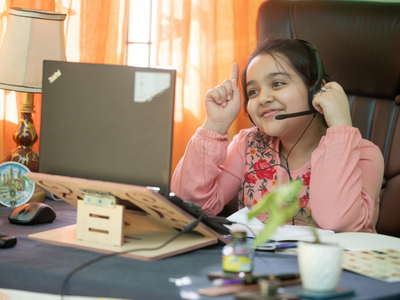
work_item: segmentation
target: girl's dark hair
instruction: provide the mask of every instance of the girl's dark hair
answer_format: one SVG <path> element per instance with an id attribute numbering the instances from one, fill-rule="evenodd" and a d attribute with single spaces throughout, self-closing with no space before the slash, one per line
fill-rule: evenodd
<path id="1" fill-rule="evenodd" d="M 249 65 L 254 58 L 260 55 L 268 54 L 273 57 L 277 64 L 280 64 L 276 57 L 279 54 L 283 56 L 287 59 L 289 64 L 293 69 L 301 78 L 310 91 L 318 79 L 318 68 L 316 55 L 311 45 L 303 41 L 295 39 L 283 39 L 270 36 L 263 40 L 249 57 L 246 65 L 242 72 L 242 78 L 241 76 L 244 100 L 244 111 L 248 115 L 247 106 L 249 99 L 247 92 L 247 70 Z M 332 81 L 322 66 L 323 72 L 322 78 L 327 82 Z M 324 119 L 324 125 L 327 126 Z"/>

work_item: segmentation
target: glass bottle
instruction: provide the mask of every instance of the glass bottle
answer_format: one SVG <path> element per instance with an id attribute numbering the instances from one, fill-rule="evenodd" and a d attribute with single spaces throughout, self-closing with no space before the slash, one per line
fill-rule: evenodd
<path id="1" fill-rule="evenodd" d="M 243 277 L 252 273 L 253 265 L 254 250 L 251 247 L 247 242 L 247 235 L 245 231 L 238 231 L 232 233 L 231 238 L 232 238 L 231 243 L 227 244 L 222 250 L 222 268 L 226 276 L 239 277 Z"/>

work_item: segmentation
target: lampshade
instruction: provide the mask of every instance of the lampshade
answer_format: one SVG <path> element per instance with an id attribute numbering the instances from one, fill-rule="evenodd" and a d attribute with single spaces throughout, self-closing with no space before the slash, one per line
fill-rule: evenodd
<path id="1" fill-rule="evenodd" d="M 31 93 L 41 93 L 42 85 L 42 78 L 43 60 L 66 60 L 64 40 L 64 21 L 67 15 L 49 11 L 31 10 L 16 8 L 12 8 L 9 13 L 7 29 L 0 54 L 0 89 Z"/>

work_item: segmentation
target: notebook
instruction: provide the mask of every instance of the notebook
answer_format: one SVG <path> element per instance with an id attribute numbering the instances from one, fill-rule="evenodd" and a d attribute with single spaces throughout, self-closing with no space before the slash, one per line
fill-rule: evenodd
<path id="1" fill-rule="evenodd" d="M 250 210 L 246 207 L 230 215 L 227 219 L 234 222 L 238 222 L 238 224 L 226 225 L 231 231 L 240 230 L 246 230 L 248 236 L 253 237 L 261 232 L 266 225 L 260 221 L 255 217 L 250 220 L 248 220 L 247 216 Z M 309 237 L 313 240 L 314 238 L 310 226 L 286 225 L 278 227 L 273 235 L 270 239 L 274 242 L 292 240 L 302 240 L 302 238 Z M 319 228 L 315 228 L 319 236 L 327 234 L 334 234 L 334 230 L 326 230 Z M 244 225 L 248 225 L 245 228 Z"/>
<path id="2" fill-rule="evenodd" d="M 112 182 L 155 187 L 160 189 L 162 194 L 168 195 L 170 186 L 175 80 L 175 69 L 145 68 L 117 65 L 66 62 L 62 61 L 44 61 L 43 69 L 42 106 L 39 173 L 50 174 Z"/>

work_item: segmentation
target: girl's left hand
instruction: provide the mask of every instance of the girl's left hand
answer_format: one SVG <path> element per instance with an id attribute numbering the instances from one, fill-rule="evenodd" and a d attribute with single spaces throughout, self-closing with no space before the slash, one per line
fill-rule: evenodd
<path id="1" fill-rule="evenodd" d="M 348 99 L 342 87 L 336 82 L 330 82 L 324 85 L 325 91 L 323 90 L 316 94 L 313 100 L 313 105 L 315 109 L 319 112 L 324 115 L 326 121 L 329 127 L 340 126 L 345 125 L 352 126 Z"/>

